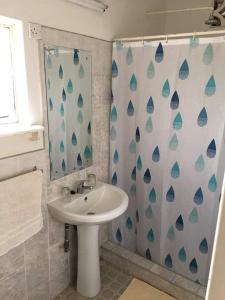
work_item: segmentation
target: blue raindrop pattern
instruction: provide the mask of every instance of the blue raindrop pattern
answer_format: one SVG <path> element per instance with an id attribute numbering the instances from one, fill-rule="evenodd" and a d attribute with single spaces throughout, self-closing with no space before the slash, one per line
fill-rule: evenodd
<path id="1" fill-rule="evenodd" d="M 170 150 L 175 151 L 176 151 L 178 147 L 178 142 L 179 144 L 178 139 L 176 134 L 174 134 L 171 139 L 169 145 Z"/>
<path id="2" fill-rule="evenodd" d="M 210 65 L 212 63 L 214 56 L 214 52 L 213 47 L 211 43 L 209 43 L 204 52 L 203 59 L 203 63 L 206 65 Z"/>
<path id="3" fill-rule="evenodd" d="M 217 179 L 215 175 L 216 174 L 212 175 L 212 176 L 209 181 L 208 186 L 209 191 L 214 192 L 216 192 L 217 188 Z"/>
<path id="4" fill-rule="evenodd" d="M 195 258 L 190 262 L 189 267 L 191 273 L 196 274 L 198 271 L 198 265 L 196 259 Z"/>
<path id="5" fill-rule="evenodd" d="M 199 251 L 203 254 L 207 254 L 208 252 L 208 243 L 206 238 L 204 238 L 201 242 L 199 246 Z"/>
<path id="6" fill-rule="evenodd" d="M 177 179 L 180 175 L 180 168 L 178 162 L 175 162 L 175 163 L 172 168 L 171 173 L 171 177 L 175 179 Z"/>
<path id="7" fill-rule="evenodd" d="M 147 169 L 145 173 L 144 172 L 144 176 L 143 179 L 146 184 L 149 184 L 151 181 L 151 174 L 149 169 Z"/>
<path id="8" fill-rule="evenodd" d="M 65 102 L 66 102 L 66 97 L 67 99 L 66 93 L 64 88 L 63 87 L 62 94 L 62 101 Z"/>
<path id="9" fill-rule="evenodd" d="M 165 98 L 169 97 L 170 93 L 170 87 L 169 80 L 167 79 L 164 84 L 162 90 L 162 96 Z"/>
<path id="10" fill-rule="evenodd" d="M 153 152 L 152 156 L 152 160 L 155 162 L 159 162 L 160 160 L 160 153 L 159 148 L 157 145 Z"/>
<path id="11" fill-rule="evenodd" d="M 80 108 L 82 108 L 84 104 L 82 95 L 80 93 L 77 101 L 77 106 Z"/>
<path id="12" fill-rule="evenodd" d="M 177 91 L 175 91 L 172 97 L 170 105 L 171 109 L 174 110 L 178 109 L 179 105 L 179 97 Z"/>
<path id="13" fill-rule="evenodd" d="M 214 138 L 210 143 L 207 149 L 207 156 L 210 158 L 214 158 L 216 155 L 216 144 Z"/>
<path id="14" fill-rule="evenodd" d="M 204 198 L 203 192 L 201 186 L 196 192 L 194 196 L 194 202 L 198 205 L 199 205 L 203 204 Z"/>
<path id="15" fill-rule="evenodd" d="M 154 112 L 154 102 L 152 97 L 150 97 L 147 104 L 147 108 L 146 108 L 148 113 L 150 114 Z"/>
<path id="16" fill-rule="evenodd" d="M 136 91 L 137 89 L 137 83 L 138 85 L 137 80 L 135 74 L 133 74 L 130 80 L 130 90 L 132 91 Z"/>
<path id="17" fill-rule="evenodd" d="M 152 119 L 150 116 L 147 120 L 145 127 L 145 129 L 147 133 L 151 133 L 153 130 L 153 124 Z"/>
<path id="18" fill-rule="evenodd" d="M 173 226 L 171 226 L 168 231 L 167 234 L 167 236 L 168 240 L 172 241 L 175 240 L 175 231 Z"/>
<path id="19" fill-rule="evenodd" d="M 149 201 L 152 203 L 156 203 L 156 199 L 157 199 L 156 193 L 154 188 L 152 188 L 149 194 Z"/>
<path id="20" fill-rule="evenodd" d="M 190 43 L 178 58 L 169 64 L 172 70 L 168 70 L 167 63 L 173 58 L 166 43 L 162 42 L 146 43 L 143 48 L 143 60 L 139 56 L 140 48 L 124 44 L 120 47 L 116 44 L 112 62 L 112 69 L 113 101 L 111 107 L 110 139 L 111 143 L 111 182 L 126 190 L 130 198 L 130 204 L 126 215 L 113 222 L 113 228 L 119 229 L 123 236 L 120 242 L 115 235 L 115 240 L 129 248 L 137 247 L 132 240 L 139 241 L 138 251 L 148 260 L 159 261 L 168 268 L 201 283 L 205 283 L 203 264 L 207 264 L 211 247 L 211 236 L 207 235 L 202 226 L 204 210 L 218 205 L 219 193 L 221 186 L 221 179 L 214 167 L 219 158 L 221 146 L 217 131 L 213 129 L 216 121 L 215 116 L 219 117 L 221 108 L 218 103 L 218 97 L 221 87 L 219 75 L 213 65 L 216 60 L 214 43 L 202 44 L 201 39 L 191 38 Z M 193 78 L 196 74 L 197 62 L 206 71 L 193 88 Z M 190 231 L 199 236 L 194 248 L 190 248 L 187 238 Z M 157 252 L 160 243 L 164 243 L 161 254 Z M 199 62 L 192 60 L 199 55 Z"/>
<path id="21" fill-rule="evenodd" d="M 147 73 L 147 78 L 149 79 L 153 79 L 155 75 L 155 68 L 153 62 L 151 61 L 148 66 Z"/>
<path id="22" fill-rule="evenodd" d="M 170 254 L 168 254 L 165 259 L 165 265 L 166 267 L 171 269 L 173 267 L 173 263 L 172 258 Z"/>
<path id="23" fill-rule="evenodd" d="M 82 79 L 86 78 L 85 77 L 85 72 L 84 68 L 82 64 L 80 64 L 79 70 L 78 75 L 79 73 L 79 78 Z"/>
<path id="24" fill-rule="evenodd" d="M 187 258 L 187 256 L 186 251 L 184 247 L 182 247 L 179 251 L 178 256 L 179 260 L 184 263 L 186 262 Z"/>
<path id="25" fill-rule="evenodd" d="M 51 98 L 49 98 L 49 107 L 50 111 L 53 111 L 54 105 L 53 107 L 53 102 Z"/>
<path id="26" fill-rule="evenodd" d="M 131 47 L 129 47 L 127 52 L 126 59 L 127 65 L 131 65 L 133 62 L 133 56 Z"/>
<path id="27" fill-rule="evenodd" d="M 62 79 L 63 79 L 63 69 L 61 64 L 60 63 L 59 72 L 59 78 Z"/>
<path id="28" fill-rule="evenodd" d="M 154 234 L 153 229 L 150 229 L 148 233 L 147 237 L 149 241 L 149 242 L 153 243 L 155 241 L 155 237 Z"/>
<path id="29" fill-rule="evenodd" d="M 75 146 L 77 145 L 77 138 L 75 132 L 73 132 L 71 142 L 72 140 L 72 145 Z"/>
<path id="30" fill-rule="evenodd" d="M 152 205 L 148 205 L 148 206 L 145 211 L 145 217 L 150 220 L 151 218 L 152 220 L 154 213 L 153 215 L 153 210 L 151 206 Z"/>
<path id="31" fill-rule="evenodd" d="M 183 219 L 181 214 L 176 221 L 176 229 L 179 231 L 183 231 L 184 228 L 184 224 Z"/>
<path id="32" fill-rule="evenodd" d="M 174 119 L 173 124 L 173 128 L 176 130 L 180 130 L 182 128 L 183 124 L 182 116 L 181 115 L 179 111 Z"/>
<path id="33" fill-rule="evenodd" d="M 133 226 L 133 223 L 131 218 L 129 217 L 128 217 L 126 222 L 126 226 L 128 230 L 132 230 Z"/>
<path id="34" fill-rule="evenodd" d="M 204 107 L 199 114 L 197 122 L 200 127 L 202 127 L 206 125 L 208 120 L 207 112 L 205 107 Z"/>
<path id="35" fill-rule="evenodd" d="M 146 251 L 146 255 L 145 255 L 147 259 L 151 261 L 152 259 L 150 250 L 149 247 Z"/>
<path id="36" fill-rule="evenodd" d="M 130 117 L 134 115 L 134 107 L 132 102 L 130 99 L 127 109 L 127 115 L 130 116 Z"/>
<path id="37" fill-rule="evenodd" d="M 140 131 L 139 127 L 137 127 L 136 132 L 136 142 L 139 143 L 141 138 Z"/>
<path id="38" fill-rule="evenodd" d="M 216 92 L 216 82 L 214 76 L 212 75 L 209 79 L 206 85 L 205 90 L 205 95 L 209 97 L 212 97 Z"/>
<path id="39" fill-rule="evenodd" d="M 175 193 L 173 187 L 171 186 L 166 194 L 166 200 L 169 202 L 174 202 L 175 198 Z"/>
<path id="40" fill-rule="evenodd" d="M 73 84 L 71 80 L 71 78 L 68 82 L 67 87 L 67 92 L 71 94 L 72 92 L 73 94 Z"/>
<path id="41" fill-rule="evenodd" d="M 160 42 L 156 51 L 155 56 L 155 60 L 157 63 L 161 63 L 163 61 L 164 55 L 164 50 L 161 42 Z"/>
<path id="42" fill-rule="evenodd" d="M 122 235 L 119 227 L 116 232 L 116 240 L 120 243 L 121 243 L 123 238 L 122 239 Z"/>
<path id="43" fill-rule="evenodd" d="M 75 49 L 74 50 L 73 61 L 74 65 L 79 65 L 79 60 L 80 62 L 79 55 L 79 50 Z"/>
<path id="44" fill-rule="evenodd" d="M 187 60 L 185 59 L 179 71 L 179 78 L 182 80 L 184 80 L 188 78 L 189 74 L 189 68 Z"/>
<path id="45" fill-rule="evenodd" d="M 112 77 L 114 78 L 118 77 L 118 68 L 115 60 L 113 60 L 112 67 Z"/>
<path id="46" fill-rule="evenodd" d="M 201 172 L 203 171 L 205 167 L 205 163 L 203 155 L 201 154 L 198 158 L 195 163 L 195 169 L 197 172 Z"/>

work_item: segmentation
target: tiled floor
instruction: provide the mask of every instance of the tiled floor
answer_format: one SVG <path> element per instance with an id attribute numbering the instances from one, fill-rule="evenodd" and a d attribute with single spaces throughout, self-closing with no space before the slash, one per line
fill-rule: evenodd
<path id="1" fill-rule="evenodd" d="M 130 283 L 132 279 L 132 277 L 115 268 L 115 267 L 110 264 L 109 264 L 102 260 L 101 264 L 101 268 L 102 288 L 100 294 L 95 297 L 90 299 L 97 300 L 117 300 L 127 287 Z M 55 300 L 85 300 L 89 298 L 87 298 L 80 295 L 76 292 L 75 287 L 74 287 L 69 286 L 65 291 L 55 298 Z"/>

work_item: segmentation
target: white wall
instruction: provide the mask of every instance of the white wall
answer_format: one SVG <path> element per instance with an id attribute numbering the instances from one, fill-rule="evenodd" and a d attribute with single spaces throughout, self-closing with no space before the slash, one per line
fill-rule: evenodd
<path id="1" fill-rule="evenodd" d="M 163 17 L 152 18 L 144 14 L 145 11 L 151 9 L 157 10 L 162 8 L 164 4 L 164 0 L 138 0 L 104 0 L 109 6 L 108 11 L 104 14 L 98 13 L 85 9 L 79 7 L 64 0 L 0 0 L 0 15 L 16 18 L 26 21 L 39 23 L 46 26 L 91 36 L 107 40 L 111 40 L 116 36 L 133 36 L 146 35 L 160 33 L 164 31 Z"/>
<path id="2" fill-rule="evenodd" d="M 197 31 L 202 31 L 209 30 L 209 26 L 205 25 L 205 20 L 207 20 L 209 16 L 210 11 L 197 11 L 193 12 L 186 12 L 174 14 L 168 14 L 165 19 L 165 33 L 179 33 Z M 212 6 L 212 0 L 187 0 L 189 1 L 183 0 L 165 0 L 166 9 L 173 9 L 192 8 Z"/>
<path id="3" fill-rule="evenodd" d="M 223 186 L 223 190 L 221 200 L 221 205 L 219 213 L 216 233 L 214 245 L 212 260 L 211 271 L 210 269 L 208 288 L 206 298 L 206 300 L 223 300 L 225 297 L 225 277 L 224 273 L 225 267 L 225 262 L 224 258 L 225 252 L 225 180 Z"/>
<path id="4" fill-rule="evenodd" d="M 29 22 L 35 22 L 47 26 L 107 40 L 111 40 L 116 37 L 126 37 L 152 35 L 156 34 L 186 32 L 207 30 L 210 28 L 204 24 L 209 15 L 208 11 L 177 13 L 179 14 L 149 16 L 145 15 L 145 11 L 152 10 L 176 9 L 193 7 L 212 6 L 212 0 L 138 0 L 104 0 L 109 6 L 107 12 L 103 14 L 84 9 L 65 0 L 0 0 L 0 15 L 16 18 Z"/>

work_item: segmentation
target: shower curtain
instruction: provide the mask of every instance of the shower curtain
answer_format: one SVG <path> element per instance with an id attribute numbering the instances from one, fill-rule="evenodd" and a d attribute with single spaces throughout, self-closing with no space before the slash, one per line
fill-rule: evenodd
<path id="1" fill-rule="evenodd" d="M 129 196 L 130 201 L 128 210 L 124 215 L 113 222 L 111 233 L 111 240 L 142 255 L 147 258 L 203 285 L 207 283 L 218 210 L 225 163 L 224 131 L 225 117 L 225 41 L 223 36 L 212 38 L 194 38 L 188 39 L 138 43 L 115 43 L 113 47 L 112 76 L 112 96 L 110 137 L 111 141 L 111 183 L 124 189 Z"/>

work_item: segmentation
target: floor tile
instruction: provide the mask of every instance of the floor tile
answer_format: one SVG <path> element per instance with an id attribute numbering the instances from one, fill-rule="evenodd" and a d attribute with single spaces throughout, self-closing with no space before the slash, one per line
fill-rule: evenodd
<path id="1" fill-rule="evenodd" d="M 120 270 L 119 270 L 112 265 L 104 261 L 101 261 L 101 277 L 102 285 L 101 292 L 95 297 L 91 299 L 93 300 L 117 300 L 127 287 L 130 283 L 132 280 L 132 276 L 129 275 Z M 54 299 L 57 300 L 85 300 L 90 299 L 82 296 L 76 291 L 75 287 L 70 286 L 58 296 Z"/>

